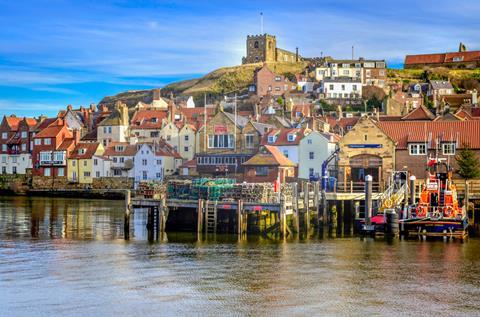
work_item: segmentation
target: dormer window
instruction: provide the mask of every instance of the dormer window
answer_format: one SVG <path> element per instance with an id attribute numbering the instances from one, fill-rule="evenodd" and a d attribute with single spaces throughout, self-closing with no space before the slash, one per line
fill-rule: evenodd
<path id="1" fill-rule="evenodd" d="M 81 155 L 82 155 L 86 153 L 86 149 L 84 148 L 82 148 L 78 150 L 78 154 Z"/>
<path id="2" fill-rule="evenodd" d="M 268 143 L 275 143 L 276 139 L 276 136 L 268 136 Z"/>
<path id="3" fill-rule="evenodd" d="M 297 134 L 288 134 L 287 139 L 290 143 L 291 142 L 295 141 L 296 135 Z"/>
<path id="4" fill-rule="evenodd" d="M 275 79 L 275 81 L 279 82 L 280 80 L 281 82 L 281 77 L 280 76 L 276 76 Z"/>
<path id="5" fill-rule="evenodd" d="M 457 56 L 459 57 L 454 57 L 453 60 L 453 62 L 459 62 L 463 61 L 464 57 L 462 56 Z"/>
<path id="6" fill-rule="evenodd" d="M 157 123 L 158 121 L 159 120 L 155 117 L 151 118 L 151 120 L 152 123 Z"/>
<path id="7" fill-rule="evenodd" d="M 124 146 L 120 145 L 117 145 L 115 148 L 116 151 L 119 152 L 123 152 L 124 150 Z"/>
<path id="8" fill-rule="evenodd" d="M 456 144 L 454 142 L 451 142 L 447 143 L 443 143 L 442 145 L 442 149 L 443 155 L 455 155 Z"/>

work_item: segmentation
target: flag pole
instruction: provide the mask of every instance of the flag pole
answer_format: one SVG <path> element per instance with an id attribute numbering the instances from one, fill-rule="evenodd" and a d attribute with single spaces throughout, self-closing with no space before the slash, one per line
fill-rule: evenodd
<path id="1" fill-rule="evenodd" d="M 206 152 L 207 144 L 207 109 L 207 104 L 206 93 L 204 93 L 204 127 L 204 152 Z"/>

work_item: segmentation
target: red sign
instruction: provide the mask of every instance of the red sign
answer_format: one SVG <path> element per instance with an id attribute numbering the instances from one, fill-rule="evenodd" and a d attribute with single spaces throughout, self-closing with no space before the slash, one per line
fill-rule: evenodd
<path id="1" fill-rule="evenodd" d="M 223 204 L 225 205 L 220 205 L 219 208 L 222 209 L 231 209 L 231 207 L 233 206 L 229 205 Z"/>
<path id="2" fill-rule="evenodd" d="M 262 207 L 260 206 L 254 206 L 253 209 L 255 211 L 261 211 L 262 209 Z"/>
<path id="3" fill-rule="evenodd" d="M 229 131 L 226 130 L 228 130 L 226 125 L 215 125 L 214 128 L 214 133 L 217 134 L 225 134 Z"/>

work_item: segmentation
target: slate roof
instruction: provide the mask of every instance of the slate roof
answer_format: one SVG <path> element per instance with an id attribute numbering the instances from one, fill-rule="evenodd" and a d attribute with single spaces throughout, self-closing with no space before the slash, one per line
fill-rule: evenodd
<path id="1" fill-rule="evenodd" d="M 430 84 L 434 90 L 445 89 L 452 89 L 453 91 L 453 87 L 452 85 L 449 81 L 435 80 L 430 80 Z"/>
<path id="2" fill-rule="evenodd" d="M 286 146 L 291 145 L 298 145 L 303 137 L 308 134 L 306 129 L 296 128 L 286 128 L 282 129 L 275 129 L 266 134 L 262 136 L 261 143 L 259 144 L 264 145 Z M 268 143 L 268 136 L 276 136 L 276 139 L 274 143 Z M 295 134 L 296 136 L 293 141 L 288 141 L 288 134 Z"/>
<path id="3" fill-rule="evenodd" d="M 249 120 L 248 118 L 241 116 L 237 114 L 236 118 L 237 126 L 241 128 L 245 127 Z M 235 115 L 231 113 L 225 112 L 223 112 L 231 121 L 235 123 Z"/>
<path id="4" fill-rule="evenodd" d="M 111 142 L 105 150 L 104 155 L 105 156 L 135 156 L 135 155 L 137 151 L 137 145 L 133 145 L 128 143 L 129 142 Z M 119 145 L 123 145 L 124 149 L 123 151 L 117 151 L 117 146 Z"/>

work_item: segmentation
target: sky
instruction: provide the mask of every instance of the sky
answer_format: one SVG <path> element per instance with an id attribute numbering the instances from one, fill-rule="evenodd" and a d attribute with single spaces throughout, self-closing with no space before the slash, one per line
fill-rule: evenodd
<path id="1" fill-rule="evenodd" d="M 327 55 L 337 58 L 350 58 L 353 44 L 356 57 L 386 59 L 389 66 L 400 67 L 406 54 L 456 51 L 460 42 L 464 42 L 469 50 L 480 49 L 480 2 L 456 0 L 392 1 L 349 0 L 259 1 L 211 1 L 87 0 L 0 0 L 0 115 L 14 114 L 22 116 L 54 115 L 70 103 L 75 107 L 97 103 L 105 96 L 128 90 L 149 89 L 162 86 L 170 82 L 201 76 L 219 67 L 238 65 L 245 54 L 245 41 L 247 34 L 260 34 L 260 11 L 264 16 L 264 31 L 277 36 L 277 46 L 294 51 L 297 46 L 302 56 L 309 57 Z"/>

